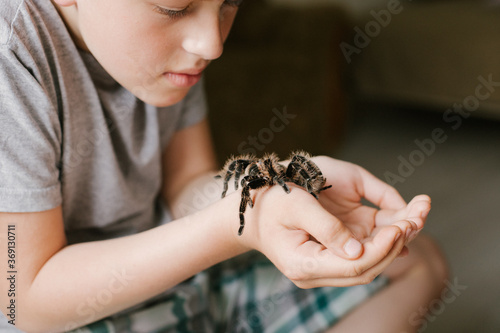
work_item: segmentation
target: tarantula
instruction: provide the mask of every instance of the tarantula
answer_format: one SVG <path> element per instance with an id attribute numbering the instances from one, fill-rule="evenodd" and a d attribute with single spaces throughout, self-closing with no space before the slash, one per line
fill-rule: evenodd
<path id="1" fill-rule="evenodd" d="M 310 155 L 304 152 L 299 151 L 291 154 L 288 168 L 279 163 L 278 156 L 273 153 L 264 155 L 264 158 L 259 159 L 252 155 L 244 155 L 232 158 L 227 161 L 221 172 L 216 178 L 223 178 L 223 191 L 221 197 L 224 198 L 227 192 L 230 179 L 234 176 L 234 188 L 237 189 L 241 177 L 242 195 L 239 211 L 240 225 L 237 235 L 241 235 L 245 226 L 244 215 L 247 205 L 253 208 L 253 202 L 250 195 L 250 190 L 277 185 L 281 186 L 286 193 L 290 193 L 290 189 L 285 182 L 291 182 L 302 187 L 317 199 L 320 192 L 332 186 L 325 186 L 326 180 L 323 176 L 318 166 L 310 160 Z"/>

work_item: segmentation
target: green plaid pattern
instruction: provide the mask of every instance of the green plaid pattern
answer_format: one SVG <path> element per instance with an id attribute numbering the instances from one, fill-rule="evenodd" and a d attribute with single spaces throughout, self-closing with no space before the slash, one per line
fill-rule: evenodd
<path id="1" fill-rule="evenodd" d="M 215 332 L 248 333 L 252 332 L 287 333 L 306 333 L 321 332 L 332 326 L 351 310 L 387 284 L 388 280 L 380 276 L 370 284 L 344 288 L 328 287 L 303 290 L 298 288 L 276 269 L 272 263 L 259 253 L 253 252 L 247 255 L 219 264 L 176 287 L 175 292 L 163 299 L 129 314 L 108 318 L 71 332 L 76 333 L 126 333 Z"/>

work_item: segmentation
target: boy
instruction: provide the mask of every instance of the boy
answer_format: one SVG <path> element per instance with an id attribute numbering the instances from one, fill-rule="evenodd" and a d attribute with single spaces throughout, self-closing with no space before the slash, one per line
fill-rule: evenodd
<path id="1" fill-rule="evenodd" d="M 419 195 L 407 205 L 397 192 L 358 166 L 325 157 L 314 157 L 332 189 L 321 193 L 319 202 L 301 188 L 292 186 L 288 195 L 278 187 L 252 192 L 256 206 L 245 213 L 245 232 L 239 237 L 237 213 L 241 194 L 239 190 L 195 212 L 185 211 L 197 189 L 213 186 L 215 165 L 205 114 L 204 97 L 200 82 L 204 68 L 220 55 L 241 1 L 229 0 L 9 0 L 0 10 L 0 138 L 3 146 L 0 152 L 0 234 L 5 245 L 13 234 L 14 261 L 0 260 L 2 272 L 13 272 L 15 295 L 9 296 L 10 281 L 0 280 L 3 313 L 19 328 L 29 332 L 61 332 L 84 326 L 90 331 L 109 332 L 261 331 L 276 332 L 338 330 L 369 331 L 417 330 L 410 317 L 415 310 L 439 295 L 446 274 L 444 262 L 430 239 L 418 237 L 406 259 L 393 264 L 394 259 L 408 254 L 406 246 L 423 227 L 430 208 L 430 198 Z M 390 280 L 391 284 L 355 310 L 347 314 Z M 380 210 L 360 205 L 362 196 L 376 204 Z M 13 302 L 17 305 L 13 315 L 5 309 Z M 265 258 L 249 250 L 258 250 Z"/>

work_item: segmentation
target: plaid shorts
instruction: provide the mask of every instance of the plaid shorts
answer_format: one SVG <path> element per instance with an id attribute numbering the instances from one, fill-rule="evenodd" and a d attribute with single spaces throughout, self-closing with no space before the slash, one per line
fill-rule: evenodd
<path id="1" fill-rule="evenodd" d="M 132 312 L 107 318 L 71 332 L 74 333 L 101 333 L 206 332 L 267 332 L 278 333 L 321 332 L 332 326 L 350 311 L 388 283 L 387 278 L 379 277 L 369 284 L 343 288 L 337 287 L 325 287 L 305 290 L 298 288 L 279 271 L 269 260 L 259 253 L 253 252 L 220 264 L 200 273 L 189 280 L 176 287 L 173 292 L 164 298 L 150 303 Z"/>

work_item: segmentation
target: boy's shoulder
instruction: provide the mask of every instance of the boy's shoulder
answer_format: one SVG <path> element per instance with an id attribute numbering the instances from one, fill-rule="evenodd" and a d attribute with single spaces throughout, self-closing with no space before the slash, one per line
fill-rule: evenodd
<path id="1" fill-rule="evenodd" d="M 8 0 L 3 2 L 0 8 L 0 46 L 8 43 L 12 35 L 12 28 L 19 12 L 22 8 L 24 1 L 22 0 Z"/>
<path id="2" fill-rule="evenodd" d="M 0 45 L 9 45 L 18 41 L 29 42 L 34 36 L 43 37 L 38 35 L 39 30 L 47 27 L 47 22 L 50 27 L 50 22 L 57 18 L 57 12 L 54 6 L 50 0 L 5 0 L 0 7 Z"/>

